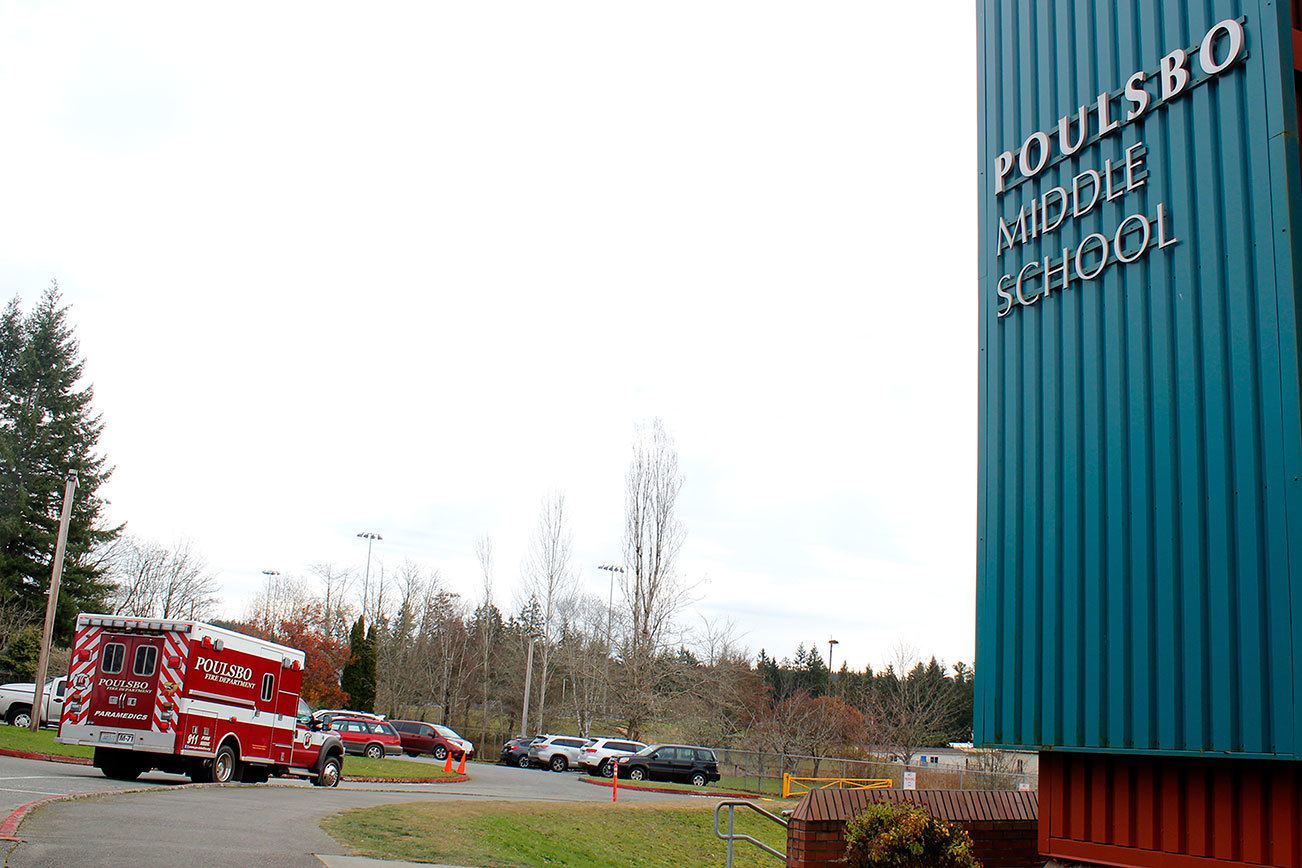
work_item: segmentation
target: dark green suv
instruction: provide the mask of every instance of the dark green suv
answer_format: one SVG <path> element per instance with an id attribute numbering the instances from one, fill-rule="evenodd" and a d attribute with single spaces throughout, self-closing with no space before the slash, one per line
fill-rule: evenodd
<path id="1" fill-rule="evenodd" d="M 641 780 L 684 782 L 700 787 L 720 780 L 717 760 L 712 750 L 696 746 L 656 744 L 647 747 L 633 755 L 618 757 L 617 761 L 619 778 L 636 782 Z"/>

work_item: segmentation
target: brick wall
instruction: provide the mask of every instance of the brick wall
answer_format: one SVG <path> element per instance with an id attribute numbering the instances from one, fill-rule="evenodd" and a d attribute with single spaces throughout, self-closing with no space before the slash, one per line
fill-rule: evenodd
<path id="1" fill-rule="evenodd" d="M 845 839 L 846 822 L 838 820 L 799 820 L 794 818 L 789 821 L 787 849 L 787 868 L 803 868 L 828 864 L 844 858 L 846 850 Z"/>

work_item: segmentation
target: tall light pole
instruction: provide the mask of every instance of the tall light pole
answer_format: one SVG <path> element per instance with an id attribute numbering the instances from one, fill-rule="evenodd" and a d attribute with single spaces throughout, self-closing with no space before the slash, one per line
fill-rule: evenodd
<path id="1" fill-rule="evenodd" d="M 613 654 L 613 589 L 616 573 L 622 574 L 626 572 L 625 567 L 607 564 L 601 565 L 597 569 L 608 571 L 610 575 L 610 583 L 608 605 L 608 645 L 605 668 L 606 672 L 603 687 L 603 712 L 609 718 L 608 699 L 608 693 L 610 674 L 610 659 Z"/>
<path id="2" fill-rule="evenodd" d="M 41 725 L 45 683 L 48 672 L 49 652 L 56 611 L 74 494 L 78 483 L 78 478 L 75 470 L 68 470 L 65 482 L 65 490 L 50 584 L 47 594 L 47 603 L 34 689 L 33 705 L 29 727 L 32 732 L 38 731 Z"/>
<path id="3" fill-rule="evenodd" d="M 373 541 L 383 540 L 381 535 L 377 533 L 367 531 L 358 533 L 357 537 L 362 538 L 367 540 L 367 558 L 364 576 L 363 597 L 362 613 L 365 617 L 368 603 L 369 583 L 369 571 Z"/>
<path id="4" fill-rule="evenodd" d="M 269 632 L 271 629 L 271 606 L 273 582 L 274 578 L 280 576 L 280 571 L 265 569 L 260 572 L 266 577 L 266 588 L 264 600 L 264 626 Z"/>
<path id="5" fill-rule="evenodd" d="M 528 634 L 528 645 L 527 654 L 525 687 L 523 699 L 521 729 L 520 738 L 528 738 L 528 720 L 531 691 L 531 684 L 535 641 L 540 638 L 540 634 L 532 632 Z"/>
<path id="6" fill-rule="evenodd" d="M 839 641 L 834 638 L 829 638 L 828 642 L 829 648 L 828 664 L 829 672 L 829 687 L 828 691 L 829 695 L 832 693 L 831 686 L 832 688 L 833 670 L 832 662 L 833 656 L 833 650 L 835 645 L 839 644 Z"/>

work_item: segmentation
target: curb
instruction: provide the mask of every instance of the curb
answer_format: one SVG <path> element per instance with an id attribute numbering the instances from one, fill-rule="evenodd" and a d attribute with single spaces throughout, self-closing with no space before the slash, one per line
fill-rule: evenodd
<path id="1" fill-rule="evenodd" d="M 440 777 L 434 778 L 426 777 L 388 778 L 344 775 L 341 780 L 370 783 L 462 783 L 470 780 L 470 776 L 465 774 L 448 777 Z M 46 754 L 10 749 L 0 748 L 0 756 L 87 766 L 93 764 L 90 758 Z"/>
<path id="2" fill-rule="evenodd" d="M 650 787 L 620 782 L 619 790 L 627 790 L 659 793 L 686 796 L 713 798 L 740 798 L 745 799 L 764 798 L 761 794 L 724 791 L 703 790 L 699 791 L 680 790 L 661 787 Z M 606 780 L 596 780 L 584 777 L 580 782 L 592 785 L 612 788 L 612 783 Z"/>
<path id="3" fill-rule="evenodd" d="M 419 784 L 434 783 L 462 783 L 471 780 L 470 775 L 460 775 L 451 777 L 431 778 L 387 778 L 363 776 L 354 776 L 345 774 L 341 778 L 341 782 L 388 783 Z"/>
<path id="4" fill-rule="evenodd" d="M 33 752 L 0 748 L 0 756 L 34 760 L 57 762 L 80 765 L 90 765 L 93 761 L 88 758 L 58 755 L 42 754 Z"/>
<path id="5" fill-rule="evenodd" d="M 140 787 L 129 789 L 72 793 L 50 796 L 30 802 L 20 806 L 12 811 L 0 821 L 0 841 L 15 842 L 22 841 L 17 836 L 17 830 L 22 821 L 35 809 L 51 803 L 109 795 L 119 795 L 155 791 L 159 787 Z M 194 785 L 178 784 L 174 789 Z"/>

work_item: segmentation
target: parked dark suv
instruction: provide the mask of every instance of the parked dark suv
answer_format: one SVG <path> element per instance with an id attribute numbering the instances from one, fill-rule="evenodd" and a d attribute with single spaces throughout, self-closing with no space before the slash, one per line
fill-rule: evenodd
<path id="1" fill-rule="evenodd" d="M 511 765 L 516 765 L 522 768 L 531 768 L 531 761 L 529 755 L 529 745 L 543 736 L 534 737 L 519 737 L 510 739 L 503 745 L 499 762 Z"/>
<path id="2" fill-rule="evenodd" d="M 676 781 L 687 782 L 699 787 L 721 780 L 716 758 L 712 750 L 695 746 L 658 744 L 649 746 L 631 756 L 621 756 L 617 758 L 619 778 L 633 781 Z"/>

